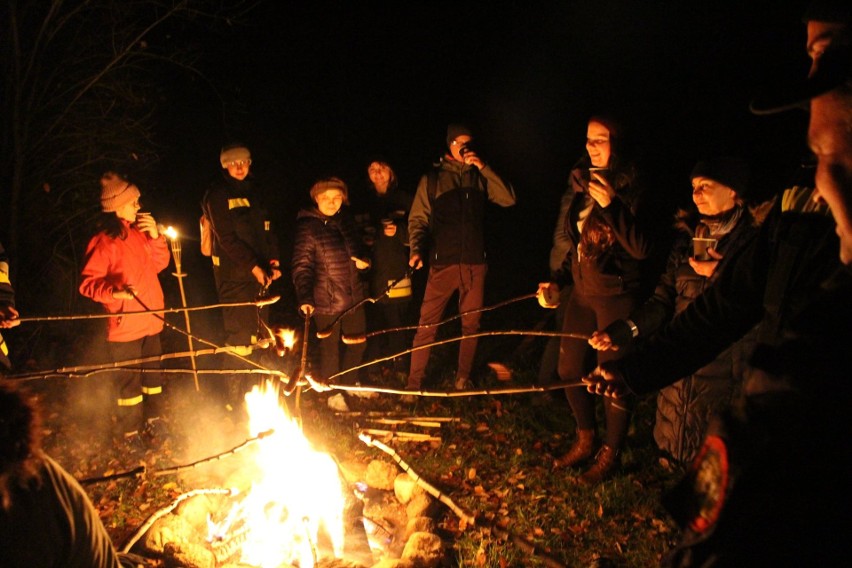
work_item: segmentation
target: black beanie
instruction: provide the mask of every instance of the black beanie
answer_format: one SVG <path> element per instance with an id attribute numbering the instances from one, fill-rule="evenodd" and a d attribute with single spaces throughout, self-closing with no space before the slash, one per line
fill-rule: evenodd
<path id="1" fill-rule="evenodd" d="M 732 189 L 739 197 L 743 197 L 748 185 L 749 173 L 749 168 L 747 163 L 743 160 L 733 157 L 716 157 L 710 159 L 699 161 L 694 167 L 690 176 L 690 180 L 699 177 L 705 177 L 713 180 Z"/>
<path id="2" fill-rule="evenodd" d="M 448 149 L 451 146 L 453 141 L 458 137 L 464 135 L 470 136 L 472 139 L 473 135 L 470 129 L 466 126 L 462 124 L 456 123 L 448 124 L 446 141 Z"/>

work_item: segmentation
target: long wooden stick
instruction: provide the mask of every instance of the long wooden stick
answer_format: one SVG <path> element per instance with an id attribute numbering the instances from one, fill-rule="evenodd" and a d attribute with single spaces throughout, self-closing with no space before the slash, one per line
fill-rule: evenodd
<path id="1" fill-rule="evenodd" d="M 317 338 L 322 339 L 329 337 L 335 325 L 352 312 L 367 303 L 374 303 L 378 301 L 391 291 L 394 287 L 405 279 L 411 276 L 413 269 L 408 268 L 403 275 L 389 283 L 385 290 L 374 297 L 368 297 L 352 305 L 339 314 L 326 328 L 317 332 Z"/>
<path id="2" fill-rule="evenodd" d="M 471 526 L 476 526 L 476 517 L 457 505 L 447 496 L 426 481 L 418 474 L 391 448 L 365 434 L 359 434 L 359 438 L 369 446 L 376 447 L 390 456 L 412 478 L 414 482 L 450 508 L 457 516 Z M 548 568 L 565 568 L 565 565 L 537 550 L 535 546 L 527 542 L 521 537 L 499 528 L 491 527 L 504 537 L 511 541 L 527 554 L 533 555 L 542 560 Z"/>
<path id="3" fill-rule="evenodd" d="M 168 353 L 149 357 L 106 363 L 57 368 L 52 370 L 11 375 L 4 377 L 13 380 L 31 380 L 55 376 L 81 376 L 109 370 L 131 370 L 135 372 L 173 372 L 173 369 L 124 369 L 132 365 L 139 365 L 148 363 L 188 357 L 192 355 L 197 357 L 201 356 L 221 354 L 227 354 L 251 364 L 256 369 L 244 370 L 230 370 L 226 372 L 240 372 L 251 371 L 274 375 L 286 378 L 286 374 L 281 371 L 269 369 L 248 359 L 234 353 L 232 346 L 216 346 L 216 348 L 196 350 L 189 352 Z M 198 369 L 197 373 L 217 373 L 223 371 Z M 176 372 L 193 372 L 188 369 L 183 369 Z"/>
<path id="4" fill-rule="evenodd" d="M 351 344 L 362 343 L 372 337 L 388 333 L 421 329 L 439 326 L 463 317 L 472 314 L 494 310 L 516 302 L 537 297 L 537 293 L 530 293 L 503 301 L 492 305 L 471 310 L 458 314 L 437 322 L 425 324 L 421 324 L 378 330 L 363 335 L 353 336 L 343 335 L 341 339 L 344 343 Z"/>
<path id="5" fill-rule="evenodd" d="M 227 303 L 220 303 L 193 307 L 167 308 L 156 310 L 130 311 L 118 314 L 114 313 L 94 314 L 84 314 L 60 316 L 38 316 L 18 318 L 21 323 L 25 323 L 51 321 L 72 321 L 77 320 L 100 319 L 121 316 L 129 316 L 149 314 L 159 314 L 188 312 L 221 308 L 252 306 L 262 307 L 277 302 L 281 296 L 272 296 L 260 300 L 243 302 Z"/>
<path id="6" fill-rule="evenodd" d="M 157 477 L 178 473 L 182 471 L 195 468 L 205 463 L 216 461 L 237 453 L 252 444 L 274 433 L 274 430 L 267 430 L 222 453 L 207 457 L 192 463 L 158 470 L 154 470 L 150 472 L 150 476 Z M 106 476 L 78 480 L 81 485 L 87 485 L 131 477 L 139 477 L 148 473 L 146 466 L 142 465 L 131 470 Z"/>
<path id="7" fill-rule="evenodd" d="M 417 484 L 448 507 L 460 518 L 473 527 L 476 522 L 475 516 L 460 507 L 449 497 L 425 480 L 410 467 L 392 448 L 364 433 L 359 433 L 359 438 L 366 444 L 377 448 L 389 455 Z"/>
<path id="8" fill-rule="evenodd" d="M 547 337 L 565 337 L 587 341 L 591 336 L 586 334 L 582 334 L 566 332 L 521 330 L 496 330 L 476 333 L 449 338 L 413 347 L 404 351 L 383 357 L 346 369 L 328 377 L 327 379 L 331 380 L 344 374 L 386 361 L 420 350 L 455 342 L 459 342 L 468 339 L 496 336 L 529 335 Z"/>
<path id="9" fill-rule="evenodd" d="M 441 437 L 427 434 L 399 431 L 366 428 L 361 430 L 362 433 L 371 436 L 381 437 L 384 439 L 396 439 L 403 442 L 409 441 L 416 442 L 425 442 L 442 441 Z"/>

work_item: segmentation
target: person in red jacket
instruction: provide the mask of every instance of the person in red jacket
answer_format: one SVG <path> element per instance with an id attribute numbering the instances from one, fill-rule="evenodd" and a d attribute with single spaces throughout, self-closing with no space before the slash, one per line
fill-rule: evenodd
<path id="1" fill-rule="evenodd" d="M 101 179 L 101 202 L 103 214 L 99 222 L 99 231 L 89 242 L 79 290 L 81 294 L 103 305 L 106 311 L 117 315 L 107 319 L 107 342 L 109 353 L 115 362 L 161 355 L 160 333 L 165 323 L 159 314 L 130 315 L 126 312 L 164 309 L 164 295 L 157 275 L 170 263 L 170 253 L 164 236 L 160 234 L 155 220 L 149 212 L 139 212 L 139 188 L 114 172 L 106 172 Z M 116 402 L 119 408 L 119 421 L 129 442 L 134 445 L 141 435 L 162 431 L 160 417 L 162 378 L 158 373 L 137 373 L 122 374 Z"/>

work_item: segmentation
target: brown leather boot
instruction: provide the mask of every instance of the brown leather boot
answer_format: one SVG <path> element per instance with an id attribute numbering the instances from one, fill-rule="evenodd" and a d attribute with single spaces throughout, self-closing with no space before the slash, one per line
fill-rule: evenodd
<path id="1" fill-rule="evenodd" d="M 610 476 L 620 463 L 620 451 L 607 445 L 602 445 L 595 458 L 595 463 L 577 479 L 579 483 L 585 485 L 594 485 L 599 483 Z"/>
<path id="2" fill-rule="evenodd" d="M 577 437 L 571 448 L 563 455 L 554 461 L 554 468 L 572 467 L 588 459 L 592 455 L 595 442 L 595 433 L 594 429 L 577 429 Z"/>

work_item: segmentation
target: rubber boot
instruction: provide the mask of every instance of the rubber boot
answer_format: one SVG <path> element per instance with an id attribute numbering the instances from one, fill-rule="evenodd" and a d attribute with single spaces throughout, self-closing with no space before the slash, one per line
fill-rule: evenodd
<path id="1" fill-rule="evenodd" d="M 620 462 L 620 451 L 607 445 L 603 445 L 596 455 L 594 464 L 578 478 L 579 483 L 583 485 L 595 485 L 609 477 L 618 466 Z"/>
<path id="2" fill-rule="evenodd" d="M 554 464 L 554 468 L 572 467 L 588 459 L 593 453 L 595 441 L 595 433 L 594 429 L 577 429 L 577 437 L 571 448 L 563 455 L 555 460 Z"/>

